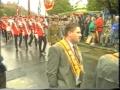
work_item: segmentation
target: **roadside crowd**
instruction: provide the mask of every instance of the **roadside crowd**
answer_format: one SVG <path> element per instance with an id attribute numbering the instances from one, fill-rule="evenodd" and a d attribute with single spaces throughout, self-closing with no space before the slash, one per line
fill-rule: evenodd
<path id="1" fill-rule="evenodd" d="M 24 16 L 6 17 L 2 17 L 0 20 L 0 30 L 2 33 L 2 35 L 5 39 L 6 44 L 10 38 L 10 37 L 14 36 L 15 40 L 15 45 L 16 51 L 18 51 L 18 47 L 21 47 L 21 44 L 24 38 L 26 50 L 28 50 L 28 46 L 32 46 L 31 45 L 34 39 L 35 43 L 36 48 L 38 43 L 40 52 L 44 52 L 46 47 L 47 42 L 50 42 L 48 43 L 53 44 L 63 38 L 64 30 L 65 26 L 70 22 L 74 22 L 78 23 L 81 29 L 82 37 L 82 41 L 88 44 L 93 45 L 98 45 L 108 47 L 113 47 L 118 49 L 119 39 L 119 34 L 118 36 L 119 28 L 119 16 L 112 15 L 114 17 L 108 16 L 107 19 L 103 19 L 102 15 L 100 13 L 91 15 L 92 14 L 86 14 L 82 13 L 84 14 L 73 15 L 75 14 L 69 15 L 65 15 L 61 16 L 59 15 L 55 15 L 47 17 L 40 16 L 22 17 Z M 44 44 L 44 46 L 43 51 L 41 48 L 42 40 Z M 18 39 L 19 37 L 19 41 Z M 20 44 L 17 44 L 18 43 Z"/>

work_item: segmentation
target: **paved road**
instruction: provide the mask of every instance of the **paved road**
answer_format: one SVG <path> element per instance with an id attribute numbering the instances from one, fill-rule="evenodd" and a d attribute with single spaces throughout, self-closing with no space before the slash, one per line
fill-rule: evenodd
<path id="1" fill-rule="evenodd" d="M 113 53 L 113 51 L 101 49 L 92 47 L 81 46 L 83 55 L 83 59 L 84 61 L 83 62 L 85 70 L 84 82 L 82 83 L 81 88 L 86 89 L 91 89 L 95 88 L 95 70 L 97 65 L 98 59 L 101 55 L 103 55 L 107 53 Z"/>
<path id="2" fill-rule="evenodd" d="M 11 41 L 6 45 L 2 45 L 2 49 L 1 51 L 3 58 L 4 56 L 4 62 L 2 62 L 6 65 L 7 69 L 7 88 L 20 89 L 33 89 L 31 88 L 38 89 L 44 89 L 48 88 L 48 83 L 46 75 L 46 67 L 47 57 L 40 57 L 38 49 L 35 48 L 34 45 L 31 47 L 30 47 L 28 52 L 26 52 L 24 46 L 24 42 L 21 49 L 17 54 L 14 48 L 14 43 L 15 42 Z M 102 55 L 106 54 L 107 53 L 111 53 L 112 51 L 104 49 L 94 48 L 96 47 L 91 47 L 81 44 L 80 43 L 81 53 L 82 51 L 84 61 L 83 62 L 85 70 L 85 75 L 84 80 L 85 80 L 81 86 L 81 88 L 94 88 L 94 80 L 95 82 L 94 74 L 96 73 L 94 73 L 97 63 L 98 58 Z M 48 44 L 47 49 L 48 51 L 49 46 Z"/>
<path id="3" fill-rule="evenodd" d="M 40 57 L 38 49 L 37 49 L 33 46 L 34 47 L 30 47 L 28 52 L 26 52 L 24 47 L 24 43 L 21 45 L 23 46 L 19 51 L 17 54 L 14 47 L 14 43 L 15 42 L 11 41 L 6 45 L 2 45 L 2 52 L 1 50 L 2 55 L 4 58 L 3 64 L 4 63 L 6 65 L 7 69 L 7 88 L 23 89 L 26 88 L 26 89 L 31 88 L 47 88 L 48 86 L 47 78 L 45 73 L 46 61 L 45 62 L 46 57 L 42 57 L 42 56 Z"/>

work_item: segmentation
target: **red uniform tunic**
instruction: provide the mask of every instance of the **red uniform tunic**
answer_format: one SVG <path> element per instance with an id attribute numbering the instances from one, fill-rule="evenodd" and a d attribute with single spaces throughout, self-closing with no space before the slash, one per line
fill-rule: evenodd
<path id="1" fill-rule="evenodd" d="M 15 21 L 12 25 L 12 34 L 15 35 L 19 35 L 19 29 L 16 24 Z"/>
<path id="2" fill-rule="evenodd" d="M 1 21 L 1 28 L 2 30 L 6 30 L 7 24 L 6 25 L 5 21 Z"/>
<path id="3" fill-rule="evenodd" d="M 30 32 L 32 29 L 32 32 L 35 32 L 35 23 L 33 22 L 29 22 L 28 24 Z"/>
<path id="4" fill-rule="evenodd" d="M 38 36 L 42 36 L 46 33 L 44 33 L 42 25 L 40 23 L 36 23 L 35 35 L 36 33 Z"/>
<path id="5" fill-rule="evenodd" d="M 24 33 L 23 32 L 23 25 L 22 21 L 18 21 L 17 25 L 18 23 L 19 33 L 20 34 Z"/>
<path id="6" fill-rule="evenodd" d="M 29 31 L 28 30 L 27 24 L 25 22 L 23 25 L 23 31 L 24 35 L 23 33 L 24 36 L 28 35 Z"/>
<path id="7" fill-rule="evenodd" d="M 2 30 L 2 21 L 0 21 L 0 30 Z"/>

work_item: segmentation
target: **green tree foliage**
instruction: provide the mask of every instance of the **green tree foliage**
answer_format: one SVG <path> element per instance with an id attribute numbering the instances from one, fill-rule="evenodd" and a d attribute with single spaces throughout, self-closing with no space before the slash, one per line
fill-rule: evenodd
<path id="1" fill-rule="evenodd" d="M 1 4 L 0 7 L 0 17 L 5 16 L 15 16 L 16 15 L 16 11 L 17 5 L 14 3 L 10 4 L 12 3 L 7 3 L 9 4 Z M 21 13 L 21 15 L 27 15 L 27 11 L 22 7 L 20 7 Z"/>
<path id="2" fill-rule="evenodd" d="M 53 14 L 64 13 L 70 11 L 74 10 L 73 9 L 69 2 L 69 0 L 55 0 L 55 5 L 52 10 L 48 11 L 48 14 Z"/>
<path id="3" fill-rule="evenodd" d="M 87 9 L 91 11 L 97 11 L 101 10 L 101 6 L 102 6 L 100 2 L 99 4 L 97 0 L 88 0 L 88 2 Z"/>
<path id="4" fill-rule="evenodd" d="M 87 9 L 90 10 L 94 11 L 98 10 L 102 10 L 104 8 L 108 8 L 111 14 L 112 13 L 118 13 L 119 4 L 118 3 L 119 0 L 88 0 L 88 2 Z"/>
<path id="5" fill-rule="evenodd" d="M 16 13 L 16 5 L 14 4 L 4 4 L 0 5 L 2 6 L 0 10 L 0 16 L 14 16 Z"/>

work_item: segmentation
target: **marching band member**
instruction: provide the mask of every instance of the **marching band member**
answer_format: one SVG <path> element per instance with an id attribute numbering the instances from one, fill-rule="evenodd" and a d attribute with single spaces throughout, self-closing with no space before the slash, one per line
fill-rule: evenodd
<path id="1" fill-rule="evenodd" d="M 29 25 L 30 35 L 30 39 L 28 43 L 30 47 L 31 45 L 34 37 L 35 29 L 35 22 L 32 18 L 30 21 L 29 19 L 28 27 Z"/>
<path id="2" fill-rule="evenodd" d="M 12 22 L 14 22 L 13 18 L 11 16 L 8 20 L 8 25 L 6 29 L 7 31 L 8 37 L 8 41 L 12 36 L 12 32 L 11 34 L 12 26 Z"/>
<path id="3" fill-rule="evenodd" d="M 42 26 L 42 28 L 44 33 L 42 37 L 41 38 L 42 42 L 43 40 L 43 45 L 42 52 L 40 53 L 45 54 L 46 52 L 45 51 L 47 43 L 47 34 L 48 24 L 45 18 L 46 17 L 40 17 L 40 20 L 39 20 Z"/>
<path id="4" fill-rule="evenodd" d="M 28 50 L 28 43 L 27 40 L 28 42 L 28 37 L 29 33 L 27 23 L 24 19 L 23 21 L 23 36 L 25 41 L 26 51 Z"/>
<path id="5" fill-rule="evenodd" d="M 36 38 L 38 38 L 38 41 L 40 54 L 41 55 L 43 51 L 41 47 L 42 47 L 42 39 L 45 34 L 43 30 L 43 28 L 38 18 L 37 17 L 36 27 L 36 31 L 34 31 L 38 34 L 36 34 Z M 35 39 L 35 42 L 37 46 L 37 39 Z"/>
<path id="6" fill-rule="evenodd" d="M 22 36 L 23 31 L 23 27 L 22 18 L 18 18 L 20 19 L 18 20 L 17 25 L 19 29 L 19 46 L 21 49 L 22 38 L 23 34 Z"/>
<path id="7" fill-rule="evenodd" d="M 7 18 L 3 18 L 3 20 L 1 20 L 1 25 L 2 33 L 5 38 L 7 44 L 7 39 L 8 41 L 7 36 L 7 30 L 6 32 L 7 25 Z"/>
<path id="8" fill-rule="evenodd" d="M 15 20 L 12 24 L 12 34 L 14 37 L 15 43 L 16 53 L 18 50 L 18 41 L 19 33 L 19 29 L 16 24 L 16 18 Z"/>

